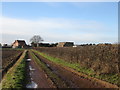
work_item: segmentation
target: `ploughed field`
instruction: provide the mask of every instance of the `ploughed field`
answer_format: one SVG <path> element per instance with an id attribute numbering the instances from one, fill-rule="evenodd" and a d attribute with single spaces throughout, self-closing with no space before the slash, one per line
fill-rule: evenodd
<path id="1" fill-rule="evenodd" d="M 10 57 L 18 55 L 19 58 L 17 58 L 10 62 L 14 62 L 3 78 L 2 81 L 3 85 L 2 83 L 3 88 L 119 88 L 120 86 L 120 80 L 119 67 L 117 59 L 118 59 L 117 50 L 118 46 L 96 46 L 98 47 L 92 46 L 85 46 L 83 47 L 56 48 L 53 47 L 49 48 L 37 48 L 25 50 L 17 50 L 13 50 L 13 53 L 7 56 L 5 60 Z M 7 66 L 9 64 L 3 64 Z M 111 69 L 113 67 L 114 71 Z M 16 62 L 13 61 L 15 60 Z M 103 68 L 104 65 L 104 70 Z"/>
<path id="2" fill-rule="evenodd" d="M 23 51 L 23 50 L 9 49 L 3 49 L 1 50 L 2 56 L 2 67 L 0 68 L 2 72 L 3 77 L 4 75 L 8 70 L 9 68 L 13 66 L 13 65 L 18 59 L 21 55 Z"/>

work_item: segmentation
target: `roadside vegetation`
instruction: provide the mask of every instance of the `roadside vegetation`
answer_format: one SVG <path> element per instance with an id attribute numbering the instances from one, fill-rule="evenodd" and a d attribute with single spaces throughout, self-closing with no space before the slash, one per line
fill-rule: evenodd
<path id="1" fill-rule="evenodd" d="M 94 77 L 108 82 L 114 84 L 118 86 L 120 86 L 120 75 L 117 73 L 115 73 L 111 74 L 113 73 L 104 74 L 106 73 L 102 74 L 97 74 L 93 69 L 84 67 L 80 65 L 80 64 L 76 62 L 72 62 L 72 63 L 59 58 L 51 56 L 50 55 L 39 51 L 33 50 L 32 51 L 36 53 L 37 53 L 42 56 L 51 61 L 55 63 L 66 67 L 66 66 L 75 70 L 78 72 L 83 73 L 89 76 L 90 77 Z"/>
<path id="2" fill-rule="evenodd" d="M 11 69 L 7 72 L 2 81 L 2 87 L 3 89 L 10 88 L 8 89 L 12 88 L 15 89 L 19 88 L 23 88 L 24 87 L 25 77 L 25 64 L 26 66 L 25 62 L 26 64 L 25 59 L 26 55 L 26 51 L 24 51 L 22 55 L 19 59 L 13 66 L 14 67 L 10 68 Z"/>

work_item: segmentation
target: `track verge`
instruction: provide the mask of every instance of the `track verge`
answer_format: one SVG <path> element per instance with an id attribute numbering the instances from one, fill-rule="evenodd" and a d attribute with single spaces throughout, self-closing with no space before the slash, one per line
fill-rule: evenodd
<path id="1" fill-rule="evenodd" d="M 2 85 L 2 89 L 3 89 L 10 88 L 8 89 L 13 88 L 23 88 L 24 87 L 24 83 L 25 77 L 24 78 L 25 70 L 25 58 L 27 50 L 25 50 L 15 64 L 11 67 L 2 80 L 2 81 L 0 85 L 1 87 Z"/>

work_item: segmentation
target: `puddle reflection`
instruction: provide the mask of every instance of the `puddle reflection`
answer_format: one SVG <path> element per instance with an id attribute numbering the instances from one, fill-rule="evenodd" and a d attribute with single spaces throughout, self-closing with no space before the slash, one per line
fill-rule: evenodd
<path id="1" fill-rule="evenodd" d="M 33 81 L 30 82 L 32 83 L 27 84 L 26 87 L 27 88 L 37 88 L 39 86 Z"/>
<path id="2" fill-rule="evenodd" d="M 34 70 L 36 70 L 30 66 L 29 67 L 29 68 L 31 71 Z"/>
<path id="3" fill-rule="evenodd" d="M 27 59 L 27 61 L 31 61 L 31 59 Z"/>

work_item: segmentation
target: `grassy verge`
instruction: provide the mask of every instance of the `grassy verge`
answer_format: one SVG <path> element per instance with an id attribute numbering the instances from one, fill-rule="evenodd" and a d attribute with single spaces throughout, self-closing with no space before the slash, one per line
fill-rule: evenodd
<path id="1" fill-rule="evenodd" d="M 49 77 L 54 83 L 57 87 L 67 88 L 66 84 L 55 74 L 47 67 L 45 63 L 41 62 L 30 50 L 31 57 L 32 56 L 36 63 L 39 67 L 40 68 L 42 68 L 46 73 Z"/>
<path id="2" fill-rule="evenodd" d="M 33 51 L 44 57 L 49 60 L 57 64 L 59 64 L 65 66 L 66 66 L 73 69 L 77 71 L 85 74 L 91 77 L 94 77 L 108 82 L 116 85 L 120 87 L 120 75 L 116 74 L 105 74 L 97 75 L 93 70 L 83 67 L 79 66 L 81 65 L 77 63 L 70 63 L 65 61 L 58 58 L 55 58 L 48 55 L 44 53 L 38 52 L 40 51 L 32 50 Z"/>
<path id="3" fill-rule="evenodd" d="M 24 51 L 22 55 L 12 68 L 8 71 L 2 81 L 2 86 L 3 90 L 5 88 L 23 88 L 23 86 L 25 78 L 25 61 L 26 51 Z"/>

